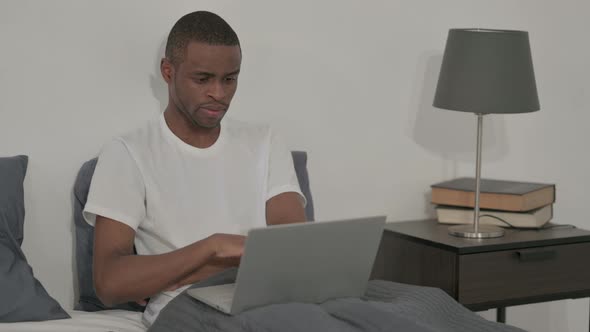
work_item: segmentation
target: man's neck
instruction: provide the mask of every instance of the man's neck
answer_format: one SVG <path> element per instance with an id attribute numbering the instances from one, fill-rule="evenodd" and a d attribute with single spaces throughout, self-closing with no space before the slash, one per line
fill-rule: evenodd
<path id="1" fill-rule="evenodd" d="M 213 128 L 196 127 L 193 123 L 177 110 L 168 107 L 163 114 L 167 125 L 174 135 L 175 135 L 184 142 L 192 146 L 203 149 L 212 146 L 217 140 L 220 133 L 220 126 Z"/>

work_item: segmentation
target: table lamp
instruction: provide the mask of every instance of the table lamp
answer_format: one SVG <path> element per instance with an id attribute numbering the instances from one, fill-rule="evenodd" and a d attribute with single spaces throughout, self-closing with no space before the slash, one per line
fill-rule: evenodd
<path id="1" fill-rule="evenodd" d="M 475 187 L 474 217 L 473 224 L 449 227 L 449 233 L 454 236 L 479 239 L 501 237 L 504 233 L 501 227 L 479 225 L 479 205 L 480 189 L 483 115 L 494 113 L 500 114 L 533 112 L 539 110 L 539 105 L 528 35 L 526 31 L 480 29 L 450 29 L 447 40 L 434 99 L 433 106 L 442 109 L 475 113 L 477 117 L 476 176 Z"/>

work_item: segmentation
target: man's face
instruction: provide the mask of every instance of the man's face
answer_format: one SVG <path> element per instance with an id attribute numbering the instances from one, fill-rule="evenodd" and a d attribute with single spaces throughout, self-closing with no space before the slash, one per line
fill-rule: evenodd
<path id="1" fill-rule="evenodd" d="M 241 52 L 239 46 L 229 46 L 213 45 L 197 42 L 190 42 L 187 46 L 183 61 L 175 67 L 169 68 L 173 73 L 167 80 L 164 72 L 164 76 L 168 83 L 171 98 L 176 107 L 192 124 L 202 128 L 217 128 L 229 107 L 237 88 L 237 81 L 241 63 Z"/>

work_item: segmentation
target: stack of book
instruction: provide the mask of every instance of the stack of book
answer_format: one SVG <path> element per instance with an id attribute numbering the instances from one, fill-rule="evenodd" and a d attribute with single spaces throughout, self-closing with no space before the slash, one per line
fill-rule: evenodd
<path id="1" fill-rule="evenodd" d="M 522 228 L 540 228 L 553 218 L 553 204 L 555 200 L 555 184 L 550 184 L 484 179 L 480 181 L 480 224 Z M 436 205 L 436 213 L 439 222 L 447 224 L 472 224 L 474 218 L 475 178 L 459 178 L 431 185 L 431 202 Z"/>

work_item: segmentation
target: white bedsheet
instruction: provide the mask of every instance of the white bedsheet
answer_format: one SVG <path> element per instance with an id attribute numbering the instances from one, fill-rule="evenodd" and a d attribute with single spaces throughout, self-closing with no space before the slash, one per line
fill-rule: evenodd
<path id="1" fill-rule="evenodd" d="M 141 320 L 142 314 L 138 312 L 133 312 L 121 310 L 111 310 L 95 312 L 91 313 L 82 311 L 68 310 L 68 312 L 72 318 L 68 319 L 39 322 L 0 323 L 0 331 L 3 332 L 145 332 L 147 329 L 143 324 Z"/>

